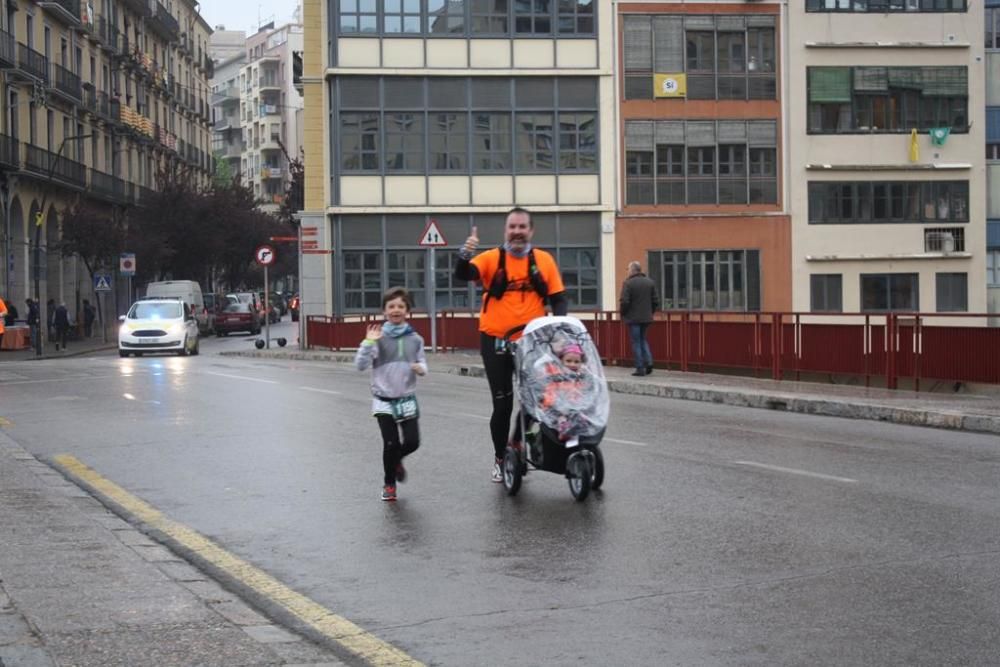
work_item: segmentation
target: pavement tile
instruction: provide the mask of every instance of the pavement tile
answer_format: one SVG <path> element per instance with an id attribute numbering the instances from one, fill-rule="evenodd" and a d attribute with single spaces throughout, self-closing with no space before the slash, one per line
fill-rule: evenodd
<path id="1" fill-rule="evenodd" d="M 0 646 L 0 664 L 4 667 L 58 667 L 58 665 L 44 648 L 34 646 L 30 646 L 12 645 L 14 646 Z"/>
<path id="2" fill-rule="evenodd" d="M 261 625 L 244 626 L 243 630 L 256 640 L 264 644 L 268 644 L 298 642 L 302 641 L 302 638 L 280 627 L 270 624 Z"/>
<path id="3" fill-rule="evenodd" d="M 211 603 L 211 608 L 229 620 L 237 625 L 244 626 L 260 626 L 268 624 L 269 620 L 241 601 L 233 600 L 216 603 Z"/>
<path id="4" fill-rule="evenodd" d="M 188 563 L 183 561 L 170 561 L 166 562 L 158 562 L 157 565 L 162 572 L 171 579 L 178 582 L 203 582 L 208 580 L 207 576 L 199 570 Z"/>
<path id="5" fill-rule="evenodd" d="M 157 544 L 141 532 L 130 527 L 126 529 L 113 531 L 116 537 L 125 545 L 135 547 L 141 546 L 146 547 L 154 546 Z"/>

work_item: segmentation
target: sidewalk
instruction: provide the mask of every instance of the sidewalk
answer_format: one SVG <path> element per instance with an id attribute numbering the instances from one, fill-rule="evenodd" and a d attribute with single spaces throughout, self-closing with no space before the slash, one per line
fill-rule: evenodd
<path id="1" fill-rule="evenodd" d="M 46 343 L 43 348 L 43 353 L 41 357 L 36 356 L 36 351 L 32 349 L 16 350 L 0 350 L 0 363 L 7 361 L 28 361 L 38 359 L 61 358 L 72 357 L 99 351 L 117 349 L 117 340 L 110 336 L 108 342 L 104 342 L 101 337 L 96 336 L 92 338 L 69 342 L 66 350 L 56 350 L 54 343 Z"/>
<path id="2" fill-rule="evenodd" d="M 210 665 L 214 667 L 344 667 L 333 653 L 268 621 L 213 580 L 106 509 L 89 494 L 37 460 L 0 431 L 0 666 L 5 667 L 113 667 Z"/>
<path id="3" fill-rule="evenodd" d="M 725 405 L 787 411 L 799 413 L 889 422 L 893 423 L 1000 435 L 1000 396 L 931 393 L 867 388 L 861 386 L 768 380 L 738 376 L 655 370 L 652 375 L 639 378 L 631 376 L 632 368 L 604 367 L 609 386 L 612 392 L 716 403 Z M 226 356 L 353 363 L 354 351 L 301 350 L 290 347 L 221 353 Z M 428 363 L 431 370 L 475 377 L 485 377 L 479 354 L 457 352 L 428 354 Z"/>

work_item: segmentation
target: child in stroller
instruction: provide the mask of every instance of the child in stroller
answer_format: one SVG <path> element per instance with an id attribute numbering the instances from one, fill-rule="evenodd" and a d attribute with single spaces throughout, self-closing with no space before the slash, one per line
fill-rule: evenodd
<path id="1" fill-rule="evenodd" d="M 582 322 L 572 317 L 543 317 L 528 324 L 516 346 L 517 393 L 520 406 L 517 425 L 504 461 L 504 481 L 510 496 L 517 492 L 523 474 L 528 471 L 528 464 L 537 469 L 565 475 L 569 480 L 574 496 L 581 501 L 591 489 L 599 487 L 603 478 L 603 461 L 599 447 L 607 422 L 609 407 L 607 388 L 597 350 Z M 521 447 L 521 433 L 527 447 Z"/>

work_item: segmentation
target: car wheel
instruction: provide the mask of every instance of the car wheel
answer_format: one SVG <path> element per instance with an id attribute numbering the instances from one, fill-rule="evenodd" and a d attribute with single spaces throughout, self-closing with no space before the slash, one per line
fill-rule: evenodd
<path id="1" fill-rule="evenodd" d="M 178 356 L 189 356 L 188 341 L 187 336 L 184 337 L 181 349 L 177 352 Z"/>
<path id="2" fill-rule="evenodd" d="M 119 356 L 123 358 L 127 358 L 129 356 L 129 352 L 120 349 L 119 352 Z"/>
<path id="3" fill-rule="evenodd" d="M 200 341 L 196 339 L 195 344 L 193 349 L 191 352 L 191 356 L 196 356 L 200 354 Z"/>

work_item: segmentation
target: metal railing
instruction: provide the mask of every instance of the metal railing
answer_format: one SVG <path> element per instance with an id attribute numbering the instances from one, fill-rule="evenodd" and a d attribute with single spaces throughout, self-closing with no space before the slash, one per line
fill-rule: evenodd
<path id="1" fill-rule="evenodd" d="M 122 201 L 128 198 L 128 193 L 125 186 L 125 181 L 119 178 L 92 168 L 90 171 L 90 190 L 95 194 L 102 197 L 116 201 Z"/>
<path id="2" fill-rule="evenodd" d="M 175 39 L 179 33 L 179 24 L 176 18 L 172 16 L 164 5 L 157 1 L 154 5 L 155 9 L 147 25 L 156 32 L 165 37 L 171 40 Z"/>
<path id="3" fill-rule="evenodd" d="M 44 83 L 48 83 L 49 75 L 48 59 L 42 54 L 22 43 L 18 43 L 18 60 L 17 65 L 18 69 L 25 73 L 38 79 Z"/>
<path id="4" fill-rule="evenodd" d="M 86 177 L 86 165 L 63 156 L 30 144 L 26 144 L 25 157 L 25 168 L 30 171 L 48 177 L 51 173 L 51 177 L 81 188 L 85 188 L 87 184 Z"/>
<path id="5" fill-rule="evenodd" d="M 82 86 L 80 77 L 61 65 L 53 63 L 52 68 L 53 73 L 52 80 L 55 89 L 64 94 L 71 97 L 76 100 L 82 100 Z"/>
<path id="6" fill-rule="evenodd" d="M 15 66 L 17 62 L 16 41 L 13 35 L 5 31 L 0 31 L 0 63 L 11 66 Z"/>
<path id="7" fill-rule="evenodd" d="M 15 168 L 19 167 L 20 163 L 20 144 L 18 140 L 5 134 L 0 134 L 0 163 Z"/>

